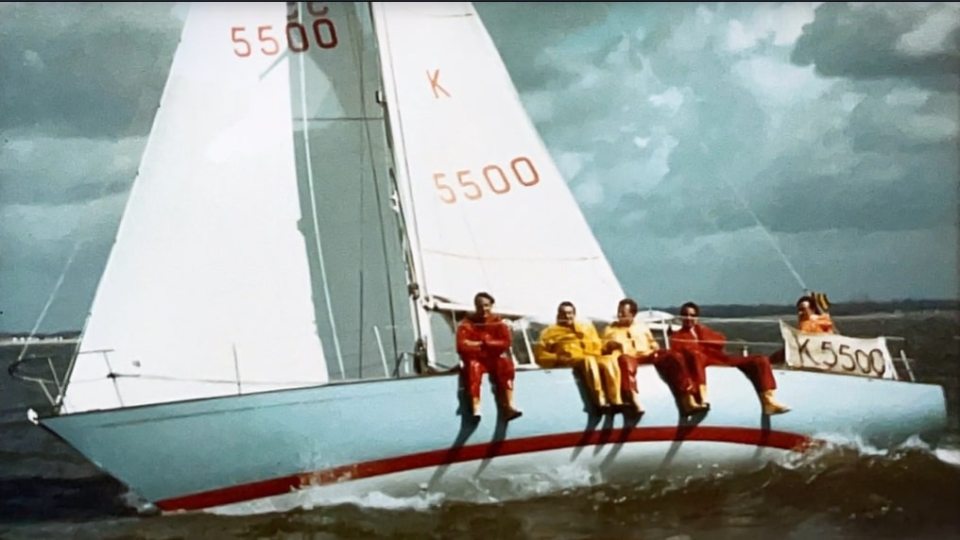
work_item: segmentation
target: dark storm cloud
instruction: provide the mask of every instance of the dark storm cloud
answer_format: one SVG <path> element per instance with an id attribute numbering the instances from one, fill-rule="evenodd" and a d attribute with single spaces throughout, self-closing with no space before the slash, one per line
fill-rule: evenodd
<path id="1" fill-rule="evenodd" d="M 49 135 L 115 138 L 147 133 L 157 104 L 180 29 L 180 22 L 172 16 L 170 4 L 37 4 L 0 5 L 0 133 L 15 130 Z"/>
<path id="2" fill-rule="evenodd" d="M 620 191 L 616 205 L 619 223 L 608 217 L 592 223 L 612 235 L 627 225 L 662 237 L 691 236 L 750 229 L 760 223 L 777 234 L 837 229 L 894 231 L 953 225 L 956 221 L 958 164 L 956 88 L 948 92 L 918 88 L 912 67 L 883 79 L 818 81 L 779 61 L 789 54 L 762 43 L 749 56 L 726 49 L 721 35 L 706 33 L 699 40 L 677 45 L 664 37 L 647 59 L 658 83 L 687 89 L 680 111 L 667 115 L 648 108 L 637 111 L 646 126 L 658 125 L 678 142 L 668 158 L 668 173 L 648 191 Z M 918 28 L 928 28 L 941 6 L 924 6 L 888 36 L 887 41 L 910 52 L 910 58 L 924 63 L 920 50 L 934 50 L 943 40 L 928 39 L 903 40 Z M 593 144 L 594 159 L 582 174 L 605 168 L 604 147 Z M 645 156 L 621 143 L 618 159 L 642 160 Z M 863 48 L 833 51 L 833 58 L 866 53 Z M 762 70 L 750 67 L 758 59 Z M 846 36 L 841 28 L 830 32 Z M 882 6 L 868 6 L 879 13 Z M 620 104 L 612 99 L 610 109 Z"/>
<path id="3" fill-rule="evenodd" d="M 850 170 L 838 175 L 803 175 L 808 156 L 800 155 L 786 156 L 775 161 L 767 172 L 774 181 L 761 187 L 751 195 L 760 217 L 774 232 L 793 232 L 847 228 L 859 230 L 863 232 L 923 229 L 953 223 L 956 216 L 956 194 L 957 160 L 950 155 L 950 148 L 943 147 L 927 153 L 912 153 L 902 152 L 866 155 Z"/>
<path id="4" fill-rule="evenodd" d="M 815 10 L 815 21 L 806 26 L 793 51 L 792 60 L 799 65 L 814 65 L 818 73 L 827 76 L 869 79 L 892 77 L 914 79 L 917 84 L 955 90 L 960 69 L 960 14 L 955 5 L 889 4 L 856 5 L 841 3 L 824 3 Z"/>

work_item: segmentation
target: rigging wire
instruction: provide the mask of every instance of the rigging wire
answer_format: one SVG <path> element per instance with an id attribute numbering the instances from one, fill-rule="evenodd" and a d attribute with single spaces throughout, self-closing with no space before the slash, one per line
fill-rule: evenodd
<path id="1" fill-rule="evenodd" d="M 18 357 L 18 361 L 23 360 L 29 347 L 30 343 L 44 320 L 58 293 L 64 282 L 69 269 L 80 250 L 83 240 L 76 240 L 72 249 L 54 286 L 48 296 L 46 301 L 31 330 L 27 339 L 24 344 Z"/>
<path id="2" fill-rule="evenodd" d="M 771 233 L 769 229 L 761 220 L 736 187 L 721 175 L 720 180 L 727 186 L 743 209 L 750 215 L 755 223 L 760 229 L 771 246 L 777 253 L 789 272 L 802 290 L 807 293 L 809 289 L 801 276 L 792 263 L 790 259 L 783 250 L 775 236 Z"/>
<path id="3" fill-rule="evenodd" d="M 70 254 L 67 258 L 60 273 L 45 302 L 18 356 L 18 361 L 25 357 L 32 341 L 45 319 L 63 284 L 70 269 L 86 240 L 81 237 L 74 240 Z M 146 112 L 139 106 L 127 126 L 128 133 L 135 128 L 136 124 L 141 121 Z M 101 187 L 94 201 L 100 201 L 106 196 L 111 186 L 105 182 Z M 157 55 L 154 59 L 153 69 L 164 69 L 159 65 L 164 59 L 164 55 Z M 157 112 L 162 105 L 163 91 L 153 111 L 151 118 L 155 118 Z M 71 230 L 68 236 L 74 235 L 84 221 L 82 217 L 80 222 Z M 82 326 L 80 336 L 84 334 L 89 316 L 89 311 Z M 146 152 L 149 145 L 149 137 L 142 150 L 141 155 Z M 127 193 L 127 202 L 132 189 L 132 184 Z M 69 380 L 71 373 L 67 372 L 64 380 Z M 182 37 L 182 33 L 177 40 L 178 47 Z M 135 174 L 134 179 L 139 175 L 139 168 Z M 76 350 L 80 348 L 78 342 Z"/>
<path id="4" fill-rule="evenodd" d="M 388 306 L 390 317 L 393 348 L 393 355 L 397 356 L 399 348 L 396 326 L 396 311 L 393 294 L 394 289 L 391 275 L 386 235 L 386 226 L 383 213 L 384 209 L 380 189 L 380 184 L 375 157 L 373 153 L 373 140 L 370 129 L 370 122 L 368 116 L 366 94 L 363 92 L 365 88 L 365 72 L 363 60 L 363 51 L 362 48 L 359 52 L 359 61 L 362 113 L 365 118 L 364 127 L 368 151 L 370 157 L 377 211 L 380 229 L 381 248 L 384 260 L 385 277 L 388 293 Z M 367 12 L 370 19 L 370 31 L 374 33 L 372 12 Z M 381 124 L 386 129 L 386 124 L 384 120 Z M 378 82 L 377 87 L 381 86 Z"/>
<path id="5" fill-rule="evenodd" d="M 409 187 L 410 171 L 408 162 L 404 158 L 399 165 L 397 147 L 406 148 L 402 114 L 398 105 L 395 114 L 395 127 L 389 113 L 389 101 L 386 97 L 388 82 L 396 104 L 399 100 L 396 77 L 393 67 L 393 51 L 391 47 L 389 26 L 385 24 L 383 28 L 383 40 L 377 39 L 377 45 L 382 52 L 380 58 L 387 57 L 388 65 L 380 64 L 380 68 L 384 90 L 384 105 L 387 112 L 384 113 L 384 122 L 387 127 L 387 139 L 394 165 L 392 178 L 397 195 L 396 201 L 399 212 L 401 233 L 406 245 L 404 257 L 409 276 L 408 285 L 408 294 L 417 341 L 417 347 L 426 347 L 428 357 L 433 345 L 429 337 L 430 319 L 421 300 L 422 288 L 426 280 L 422 254 L 419 248 L 419 227 L 416 215 L 416 204 Z M 380 9 L 382 17 L 386 17 L 383 6 L 371 3 L 369 7 L 373 31 L 377 32 L 377 18 L 373 10 Z M 406 209 L 403 202 L 404 195 L 408 195 L 410 208 Z M 398 178 L 401 174 L 406 183 L 402 190 Z M 389 67 L 389 82 L 383 76 Z M 412 244 L 417 240 L 417 250 Z M 415 292 L 414 286 L 418 287 L 420 291 Z M 403 157 L 402 149 L 399 155 Z"/>

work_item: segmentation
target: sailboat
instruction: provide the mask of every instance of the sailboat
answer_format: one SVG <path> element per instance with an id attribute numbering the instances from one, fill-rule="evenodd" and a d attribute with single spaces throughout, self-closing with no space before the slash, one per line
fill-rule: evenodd
<path id="1" fill-rule="evenodd" d="M 795 409 L 787 415 L 764 417 L 748 381 L 732 368 L 710 367 L 713 409 L 695 422 L 679 413 L 669 390 L 650 366 L 641 367 L 637 378 L 648 413 L 639 418 L 595 414 L 570 369 L 539 369 L 530 359 L 531 321 L 550 319 L 560 300 L 574 301 L 580 317 L 607 321 L 625 293 L 524 108 L 492 40 L 471 4 L 312 3 L 192 5 L 117 236 L 54 412 L 32 418 L 162 511 L 268 512 L 378 492 L 402 498 L 438 493 L 453 498 L 488 500 L 541 492 L 575 482 L 609 483 L 755 467 L 802 451 L 831 434 L 885 446 L 898 444 L 917 434 L 935 438 L 946 424 L 944 394 L 940 386 L 802 370 L 776 370 L 780 396 Z M 479 422 L 466 411 L 457 373 L 452 330 L 478 291 L 490 291 L 515 330 L 516 400 L 525 415 L 511 422 L 499 417 L 492 394 L 485 393 Z"/>

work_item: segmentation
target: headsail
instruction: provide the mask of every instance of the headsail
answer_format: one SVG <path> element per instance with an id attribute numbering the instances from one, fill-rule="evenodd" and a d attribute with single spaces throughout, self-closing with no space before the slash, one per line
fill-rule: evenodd
<path id="1" fill-rule="evenodd" d="M 420 288 L 429 301 L 471 307 L 474 293 L 486 289 L 496 297 L 498 310 L 520 314 L 551 315 L 561 300 L 573 300 L 582 316 L 611 317 L 624 292 L 568 188 L 523 107 L 497 51 L 472 5 L 461 3 L 381 3 L 373 8 L 400 179 L 407 189 L 405 211 L 419 251 L 418 274 Z"/>
<path id="2" fill-rule="evenodd" d="M 285 42 L 286 10 L 285 4 L 194 5 L 186 22 L 150 138 L 113 249 L 96 294 L 64 400 L 65 411 L 74 412 L 314 384 L 328 380 L 322 349 L 316 331 L 306 248 L 297 224 L 300 217 L 291 112 L 290 59 L 279 42 Z M 121 377 L 106 378 L 111 371 Z"/>

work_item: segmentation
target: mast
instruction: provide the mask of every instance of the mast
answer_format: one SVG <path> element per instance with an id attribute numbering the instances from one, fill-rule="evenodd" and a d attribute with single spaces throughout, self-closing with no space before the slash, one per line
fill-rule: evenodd
<path id="1" fill-rule="evenodd" d="M 319 226 L 315 192 L 312 162 L 309 158 L 310 144 L 310 135 L 306 120 L 307 116 L 305 61 L 303 54 L 297 55 L 300 87 L 300 99 L 298 104 L 303 122 L 303 147 L 304 155 L 308 157 L 305 161 L 310 207 L 310 219 L 321 277 L 326 313 L 329 319 L 332 330 L 331 334 L 341 379 L 347 378 L 336 325 L 336 321 L 332 307 Z M 297 21 L 302 25 L 304 21 L 303 14 L 304 9 L 297 9 Z"/>
<path id="2" fill-rule="evenodd" d="M 382 98 L 377 100 L 385 109 L 384 117 L 389 151 L 393 164 L 389 174 L 396 199 L 398 219 L 405 266 L 407 271 L 408 295 L 416 340 L 414 355 L 414 367 L 420 370 L 423 359 L 429 364 L 435 363 L 436 354 L 433 341 L 430 337 L 430 317 L 421 293 L 423 280 L 423 265 L 419 243 L 415 210 L 410 188 L 409 171 L 405 156 L 402 123 L 393 71 L 388 30 L 386 26 L 378 24 L 378 13 L 381 18 L 380 4 L 372 1 L 369 5 L 375 41 L 380 61 L 381 79 L 384 91 Z"/>

